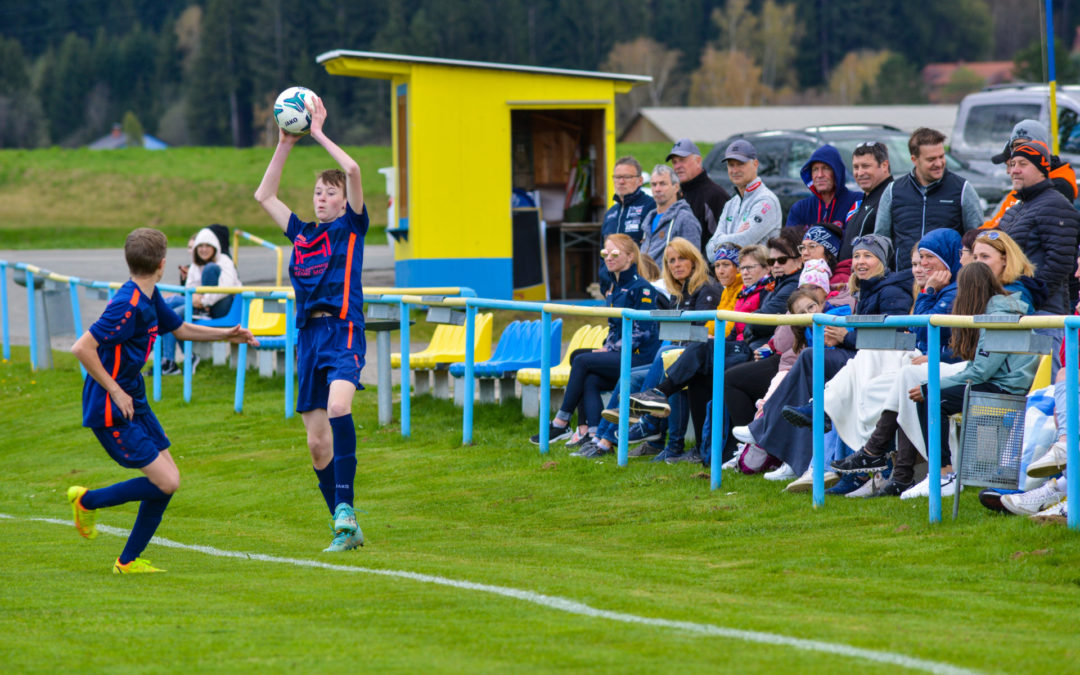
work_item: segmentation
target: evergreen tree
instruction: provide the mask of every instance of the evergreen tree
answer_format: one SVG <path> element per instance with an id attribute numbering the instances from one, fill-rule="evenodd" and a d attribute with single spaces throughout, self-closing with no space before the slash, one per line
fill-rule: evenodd
<path id="1" fill-rule="evenodd" d="M 246 26 L 250 25 L 252 17 L 251 5 L 245 0 L 208 0 L 201 24 L 201 38 L 187 85 L 187 110 L 190 129 L 196 143 L 212 145 L 230 144 L 237 148 L 251 145 L 253 139 L 252 116 L 253 95 L 247 48 Z"/>

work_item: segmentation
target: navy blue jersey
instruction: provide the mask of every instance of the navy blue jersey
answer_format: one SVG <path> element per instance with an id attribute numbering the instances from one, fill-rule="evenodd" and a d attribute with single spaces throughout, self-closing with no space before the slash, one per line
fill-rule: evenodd
<path id="1" fill-rule="evenodd" d="M 303 222 L 294 212 L 290 217 L 285 234 L 294 244 L 290 257 L 289 272 L 296 298 L 296 327 L 303 328 L 310 312 L 320 310 L 329 312 L 337 318 L 349 321 L 359 326 L 363 325 L 363 293 L 361 279 L 364 239 L 369 223 L 366 204 L 358 216 L 346 202 L 346 213 L 331 223 Z"/>
<path id="2" fill-rule="evenodd" d="M 125 392 L 132 397 L 136 416 L 150 411 L 146 397 L 144 381 L 141 371 L 150 356 L 153 345 L 158 336 L 176 330 L 184 322 L 166 303 L 155 287 L 152 298 L 147 298 L 134 281 L 129 280 L 117 292 L 101 316 L 88 330 L 99 344 L 97 353 L 105 369 Z M 91 377 L 86 377 L 83 392 L 83 427 L 109 427 L 126 422 L 118 408 L 104 388 Z"/>

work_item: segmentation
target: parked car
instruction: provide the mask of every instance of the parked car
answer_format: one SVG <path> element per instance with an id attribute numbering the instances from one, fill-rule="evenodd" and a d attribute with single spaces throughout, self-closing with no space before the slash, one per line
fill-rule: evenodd
<path id="1" fill-rule="evenodd" d="M 966 96 L 958 106 L 956 121 L 950 143 L 950 152 L 980 169 L 992 165 L 989 158 L 999 153 L 1009 138 L 1015 124 L 1024 119 L 1036 119 L 1049 127 L 1049 90 L 1046 84 L 1012 84 L 997 86 Z M 1080 159 L 1080 86 L 1062 86 L 1057 89 L 1059 156 L 1075 166 Z"/>
<path id="2" fill-rule="evenodd" d="M 724 149 L 733 141 L 740 138 L 750 141 L 757 148 L 759 163 L 759 174 L 765 182 L 778 196 L 785 216 L 793 203 L 811 194 L 800 175 L 800 170 L 816 148 L 828 144 L 837 148 L 846 164 L 848 189 L 860 191 L 853 179 L 851 165 L 852 152 L 859 143 L 867 141 L 879 141 L 887 145 L 893 177 L 898 177 L 913 169 L 907 144 L 910 134 L 894 127 L 882 125 L 852 125 L 808 127 L 800 130 L 772 130 L 735 135 L 714 146 L 704 161 L 704 166 L 710 177 L 731 192 L 732 188 L 723 160 Z M 984 213 L 995 208 L 1011 187 L 1007 174 L 1002 167 L 996 166 L 990 171 L 981 170 L 951 155 L 947 154 L 947 169 L 962 176 L 971 183 L 979 195 Z"/>

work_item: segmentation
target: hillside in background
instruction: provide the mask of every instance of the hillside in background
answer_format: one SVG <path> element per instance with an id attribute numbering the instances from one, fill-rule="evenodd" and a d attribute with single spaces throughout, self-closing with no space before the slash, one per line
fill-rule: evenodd
<path id="1" fill-rule="evenodd" d="M 300 11 L 282 0 L 130 0 L 102 3 L 73 0 L 28 3 L 22 0 L 0 0 L 0 147 L 84 146 L 120 124 L 132 139 L 148 133 L 172 145 L 267 145 L 275 136 L 269 112 L 276 94 L 288 85 L 301 83 L 316 90 L 326 101 L 338 140 L 351 145 L 389 142 L 389 88 L 386 82 L 328 76 L 314 61 L 318 54 L 338 48 L 593 70 L 610 70 L 651 75 L 655 80 L 619 101 L 621 125 L 642 105 L 757 105 L 775 103 L 894 103 L 923 101 L 927 95 L 919 74 L 927 63 L 1017 59 L 1019 73 L 1040 75 L 1040 13 L 1034 0 L 952 0 L 946 3 L 912 3 L 899 0 L 633 0 L 626 2 L 595 0 L 406 0 L 390 3 L 311 0 Z M 1068 53 L 1080 14 L 1064 0 L 1053 1 L 1063 82 L 1070 65 Z M 952 88 L 956 94 L 983 84 L 965 69 Z"/>

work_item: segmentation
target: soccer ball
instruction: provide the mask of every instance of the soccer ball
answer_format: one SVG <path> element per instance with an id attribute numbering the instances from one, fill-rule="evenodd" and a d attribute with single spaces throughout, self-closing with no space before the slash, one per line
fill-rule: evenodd
<path id="1" fill-rule="evenodd" d="M 300 135 L 309 133 L 311 122 L 311 113 L 307 104 L 309 99 L 316 97 L 316 93 L 306 87 L 294 86 L 283 91 L 276 99 L 273 110 L 274 118 L 279 127 L 289 134 Z"/>

